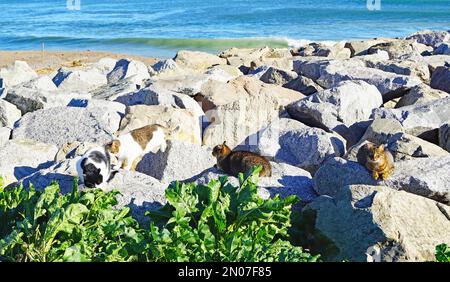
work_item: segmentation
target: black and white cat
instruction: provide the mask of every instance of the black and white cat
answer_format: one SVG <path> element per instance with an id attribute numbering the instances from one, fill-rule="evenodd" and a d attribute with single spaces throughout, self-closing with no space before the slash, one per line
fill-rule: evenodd
<path id="1" fill-rule="evenodd" d="M 79 179 L 79 183 L 89 188 L 103 188 L 106 184 L 106 183 L 112 179 L 117 170 L 111 163 L 111 158 L 110 153 L 106 150 L 104 146 L 89 149 L 78 161 L 76 166 Z"/>

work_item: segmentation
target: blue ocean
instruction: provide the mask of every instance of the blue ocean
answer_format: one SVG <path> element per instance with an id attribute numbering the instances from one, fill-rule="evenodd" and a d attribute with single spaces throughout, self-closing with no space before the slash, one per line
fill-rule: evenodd
<path id="1" fill-rule="evenodd" d="M 100 50 L 160 57 L 172 57 L 178 49 L 187 49 L 214 52 L 231 47 L 257 47 L 266 45 L 276 47 L 294 46 L 306 40 L 322 41 L 382 37 L 397 37 L 404 36 L 422 29 L 450 30 L 450 0 L 367 0 L 275 0 L 246 1 L 242 0 L 102 0 L 0 0 L 0 50 L 19 50 L 40 49 L 43 42 L 48 50 Z"/>

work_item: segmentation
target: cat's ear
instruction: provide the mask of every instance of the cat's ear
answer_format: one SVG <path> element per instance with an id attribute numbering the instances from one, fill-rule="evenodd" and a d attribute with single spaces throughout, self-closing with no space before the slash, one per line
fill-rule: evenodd
<path id="1" fill-rule="evenodd" d="M 224 141 L 222 145 L 226 145 L 226 141 Z"/>
<path id="2" fill-rule="evenodd" d="M 377 150 L 380 152 L 384 151 L 385 148 L 383 144 L 382 144 L 378 146 Z"/>

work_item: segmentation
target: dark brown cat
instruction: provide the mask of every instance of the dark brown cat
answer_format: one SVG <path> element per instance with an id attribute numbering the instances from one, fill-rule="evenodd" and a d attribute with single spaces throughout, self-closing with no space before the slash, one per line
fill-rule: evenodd
<path id="1" fill-rule="evenodd" d="M 232 151 L 224 142 L 222 145 L 218 145 L 214 147 L 212 154 L 214 156 L 217 158 L 217 168 L 222 170 L 231 175 L 236 176 L 240 173 L 244 173 L 250 170 L 254 166 L 262 165 L 262 169 L 260 172 L 260 177 L 268 177 L 272 175 L 271 166 L 268 160 L 262 156 L 252 152 L 244 151 Z"/>

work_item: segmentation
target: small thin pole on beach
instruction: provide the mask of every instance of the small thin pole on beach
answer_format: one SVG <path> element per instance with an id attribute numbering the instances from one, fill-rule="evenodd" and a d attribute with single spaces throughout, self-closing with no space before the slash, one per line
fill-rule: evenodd
<path id="1" fill-rule="evenodd" d="M 44 51 L 45 45 L 43 41 L 41 44 L 41 62 L 44 63 Z"/>

